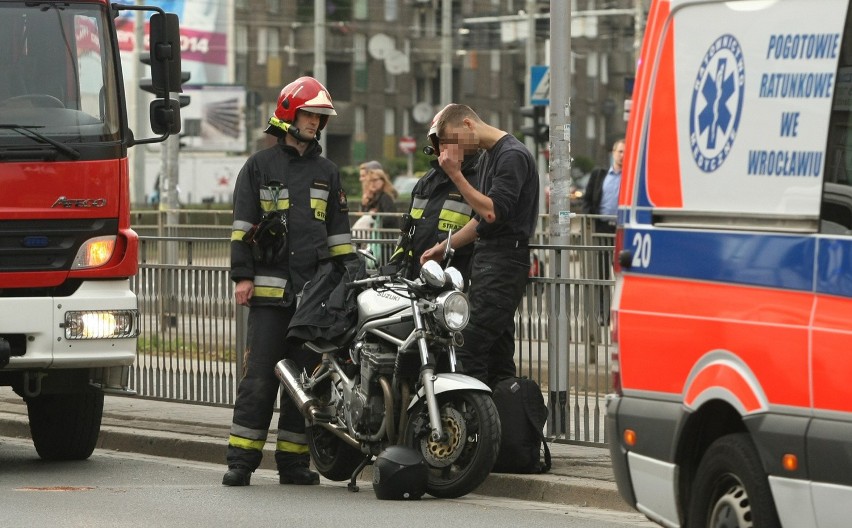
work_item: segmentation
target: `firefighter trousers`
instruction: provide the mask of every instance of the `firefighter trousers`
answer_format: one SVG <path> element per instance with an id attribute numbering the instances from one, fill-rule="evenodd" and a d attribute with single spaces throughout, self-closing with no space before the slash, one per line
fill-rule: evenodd
<path id="1" fill-rule="evenodd" d="M 274 368 L 278 361 L 287 358 L 294 360 L 299 366 L 311 372 L 321 359 L 317 354 L 302 350 L 301 346 L 294 346 L 287 342 L 286 335 L 295 307 L 287 308 L 256 306 L 250 308 L 248 320 L 248 341 L 244 359 L 244 373 L 238 387 L 226 456 L 229 467 L 242 466 L 255 470 L 261 462 L 263 449 L 268 433 L 280 384 L 274 373 Z M 281 391 L 280 407 L 275 455 L 279 466 L 287 455 L 308 453 L 305 435 L 305 420 L 285 392 Z"/>

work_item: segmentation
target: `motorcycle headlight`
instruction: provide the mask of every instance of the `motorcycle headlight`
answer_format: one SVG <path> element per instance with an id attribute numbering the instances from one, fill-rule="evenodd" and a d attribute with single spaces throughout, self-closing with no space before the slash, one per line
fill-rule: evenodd
<path id="1" fill-rule="evenodd" d="M 450 291 L 440 294 L 436 299 L 436 317 L 439 324 L 446 330 L 456 332 L 461 330 L 467 325 L 469 318 L 469 303 L 466 295 L 458 291 Z"/>

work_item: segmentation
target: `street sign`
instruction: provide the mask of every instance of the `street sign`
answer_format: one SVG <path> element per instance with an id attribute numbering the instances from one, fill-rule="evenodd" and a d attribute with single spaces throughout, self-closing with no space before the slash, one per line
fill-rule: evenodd
<path id="1" fill-rule="evenodd" d="M 531 104 L 535 106 L 548 106 L 550 103 L 550 67 L 546 65 L 532 65 L 530 72 L 531 81 L 530 88 Z"/>
<path id="2" fill-rule="evenodd" d="M 415 138 L 410 136 L 401 136 L 399 142 L 399 149 L 402 153 L 407 154 L 411 154 L 415 152 L 417 145 Z"/>

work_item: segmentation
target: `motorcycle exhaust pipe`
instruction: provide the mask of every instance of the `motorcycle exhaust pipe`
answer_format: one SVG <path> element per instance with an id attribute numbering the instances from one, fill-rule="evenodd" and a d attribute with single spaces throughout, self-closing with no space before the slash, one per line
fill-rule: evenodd
<path id="1" fill-rule="evenodd" d="M 342 430 L 329 423 L 329 419 L 319 409 L 319 401 L 305 391 L 300 380 L 301 375 L 297 366 L 292 360 L 284 359 L 276 364 L 274 371 L 288 395 L 306 419 L 313 425 L 319 425 L 330 431 L 355 448 L 360 449 L 360 442 Z"/>
<path id="2" fill-rule="evenodd" d="M 318 400 L 307 393 L 304 389 L 300 380 L 301 375 L 297 366 L 291 359 L 285 359 L 278 362 L 275 367 L 275 373 L 291 399 L 297 406 L 300 412 L 307 418 L 313 421 L 314 415 L 317 412 L 319 404 Z"/>

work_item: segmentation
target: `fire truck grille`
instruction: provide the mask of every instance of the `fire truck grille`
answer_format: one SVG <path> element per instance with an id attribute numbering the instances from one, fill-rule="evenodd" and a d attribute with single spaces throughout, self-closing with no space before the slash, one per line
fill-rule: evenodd
<path id="1" fill-rule="evenodd" d="M 49 220 L 0 220 L 0 273 L 5 272 L 63 271 L 70 270 L 73 261 L 79 249 L 84 242 L 93 237 L 117 234 L 118 219 L 53 219 Z"/>

